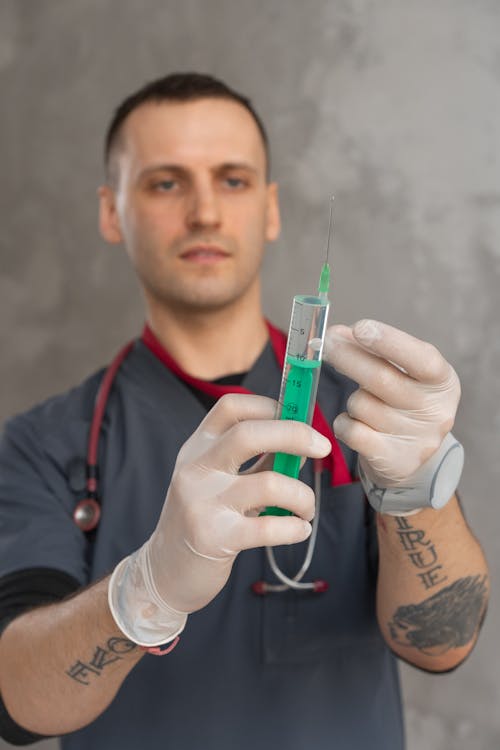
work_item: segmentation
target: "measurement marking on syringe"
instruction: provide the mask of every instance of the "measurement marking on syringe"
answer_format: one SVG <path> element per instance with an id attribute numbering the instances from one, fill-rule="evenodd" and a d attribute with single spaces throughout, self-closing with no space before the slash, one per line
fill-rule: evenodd
<path id="1" fill-rule="evenodd" d="M 311 424 L 316 404 L 316 395 L 320 373 L 322 353 L 329 306 L 328 295 L 330 280 L 330 269 L 328 263 L 328 253 L 330 245 L 332 224 L 332 207 L 330 203 L 330 216 L 325 259 L 321 271 L 317 295 L 297 295 L 294 299 L 286 348 L 285 359 L 279 396 L 279 418 Z M 290 477 L 298 478 L 302 460 L 300 456 L 279 452 L 275 455 L 273 470 Z M 291 515 L 291 512 L 272 507 L 263 511 L 263 515 Z"/>

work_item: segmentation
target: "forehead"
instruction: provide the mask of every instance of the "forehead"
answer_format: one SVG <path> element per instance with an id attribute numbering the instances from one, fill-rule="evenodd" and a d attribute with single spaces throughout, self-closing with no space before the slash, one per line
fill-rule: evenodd
<path id="1" fill-rule="evenodd" d="M 264 173 L 266 166 L 266 156 L 261 134 L 252 116 L 245 107 L 234 101 L 215 98 L 184 102 L 145 103 L 132 112 L 123 124 L 117 161 L 134 171 L 155 164 L 179 164 L 187 167 L 214 166 L 218 164 L 247 162 Z"/>

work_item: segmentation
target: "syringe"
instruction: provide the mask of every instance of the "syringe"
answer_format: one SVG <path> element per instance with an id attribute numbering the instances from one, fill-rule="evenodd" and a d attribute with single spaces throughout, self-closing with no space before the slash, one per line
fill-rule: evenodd
<path id="1" fill-rule="evenodd" d="M 322 267 L 317 296 L 299 295 L 294 297 L 288 336 L 285 360 L 280 390 L 277 418 L 298 421 L 311 424 L 314 412 L 321 367 L 323 348 L 329 309 L 328 295 L 330 280 L 329 254 L 332 223 L 333 195 L 330 202 L 330 212 L 325 262 Z M 298 478 L 302 457 L 278 452 L 274 458 L 273 470 L 293 478 Z M 267 507 L 261 515 L 292 515 L 290 511 L 276 507 Z"/>

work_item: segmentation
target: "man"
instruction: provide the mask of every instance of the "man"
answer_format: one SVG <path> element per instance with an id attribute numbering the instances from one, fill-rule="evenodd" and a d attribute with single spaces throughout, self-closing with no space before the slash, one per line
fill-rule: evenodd
<path id="1" fill-rule="evenodd" d="M 317 400 L 344 447 L 305 424 L 274 419 L 281 368 L 276 356 L 276 334 L 261 315 L 259 274 L 265 243 L 276 239 L 280 229 L 277 186 L 269 181 L 267 141 L 262 124 L 248 101 L 211 77 L 187 74 L 154 81 L 121 104 L 108 130 L 106 153 L 107 182 L 100 190 L 100 231 L 107 242 L 123 244 L 137 273 L 145 299 L 147 328 L 118 371 L 102 426 L 98 460 L 103 513 L 97 530 L 87 535 L 71 519 L 83 489 L 76 459 L 84 457 L 95 396 L 103 374 L 9 422 L 1 451 L 1 600 L 5 627 L 0 643 L 3 736 L 21 744 L 49 735 L 64 735 L 63 748 L 274 748 L 278 741 L 288 748 L 403 748 L 403 735 L 395 654 L 424 669 L 438 672 L 455 668 L 472 649 L 487 605 L 487 565 L 453 495 L 459 473 L 448 461 L 458 443 L 449 437 L 459 396 L 458 376 L 432 346 L 373 320 L 329 329 L 325 365 Z M 262 547 L 275 547 L 280 566 L 292 577 L 301 565 L 314 511 L 310 460 L 297 481 L 270 471 L 267 455 L 278 451 L 321 460 L 333 452 L 332 482 L 322 480 L 323 508 L 310 576 L 329 578 L 330 588 L 322 593 L 288 591 L 259 597 L 251 589 L 258 579 L 274 580 Z M 279 506 L 294 512 L 288 516 L 260 516 L 264 506 Z M 356 473 L 356 452 L 365 488 L 378 513 L 367 505 Z M 215 403 L 217 388 L 237 391 Z M 239 468 L 263 453 L 261 462 L 243 472 Z M 170 653 L 161 660 L 151 655 L 155 648 Z"/>

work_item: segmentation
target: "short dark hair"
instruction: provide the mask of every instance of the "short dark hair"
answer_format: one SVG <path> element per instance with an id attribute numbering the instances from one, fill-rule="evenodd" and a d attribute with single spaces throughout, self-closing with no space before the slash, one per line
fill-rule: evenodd
<path id="1" fill-rule="evenodd" d="M 108 172 L 113 147 L 117 141 L 123 123 L 130 113 L 143 104 L 149 102 L 159 103 L 166 102 L 187 102 L 207 98 L 215 98 L 232 100 L 240 104 L 250 113 L 258 128 L 264 145 L 268 175 L 270 167 L 269 140 L 263 123 L 249 99 L 230 87 L 222 81 L 210 75 L 193 72 L 174 73 L 147 83 L 134 93 L 127 97 L 116 109 L 108 127 L 105 138 L 104 155 L 105 166 Z"/>

